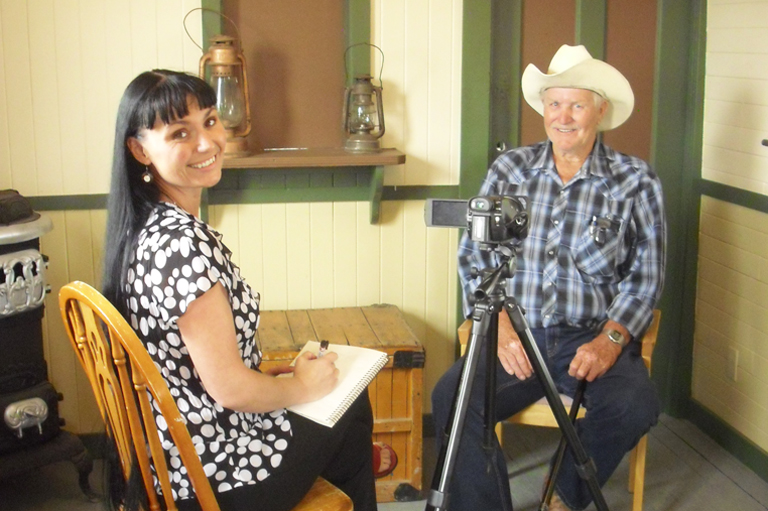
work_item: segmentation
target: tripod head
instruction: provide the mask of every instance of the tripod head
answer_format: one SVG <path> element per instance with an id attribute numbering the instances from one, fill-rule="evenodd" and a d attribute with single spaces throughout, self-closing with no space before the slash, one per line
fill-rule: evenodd
<path id="1" fill-rule="evenodd" d="M 506 298 L 505 288 L 507 279 L 512 278 L 516 270 L 516 246 L 511 244 L 500 244 L 496 245 L 487 245 L 483 248 L 496 252 L 499 262 L 495 268 L 478 269 L 473 267 L 471 273 L 472 278 L 481 277 L 481 281 L 472 294 L 467 297 L 468 302 L 473 308 L 477 308 L 478 304 L 484 304 L 491 312 L 500 310 Z"/>

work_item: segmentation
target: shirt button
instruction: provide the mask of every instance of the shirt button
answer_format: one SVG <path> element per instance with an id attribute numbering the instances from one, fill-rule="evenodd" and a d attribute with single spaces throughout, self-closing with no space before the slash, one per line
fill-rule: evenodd
<path id="1" fill-rule="evenodd" d="M 554 256 L 554 250 L 550 250 L 548 253 L 549 256 Z"/>
<path id="2" fill-rule="evenodd" d="M 559 224 L 559 220 L 555 220 L 553 221 L 554 225 L 558 225 Z"/>

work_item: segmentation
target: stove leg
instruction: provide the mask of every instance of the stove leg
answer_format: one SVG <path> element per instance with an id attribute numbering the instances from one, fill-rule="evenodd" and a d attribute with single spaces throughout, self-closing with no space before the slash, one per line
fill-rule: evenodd
<path id="1" fill-rule="evenodd" d="M 90 502 L 100 502 L 102 499 L 90 486 L 89 476 L 93 469 L 93 461 L 90 455 L 83 445 L 83 450 L 72 456 L 71 460 L 75 466 L 79 475 L 78 482 L 81 489 Z"/>

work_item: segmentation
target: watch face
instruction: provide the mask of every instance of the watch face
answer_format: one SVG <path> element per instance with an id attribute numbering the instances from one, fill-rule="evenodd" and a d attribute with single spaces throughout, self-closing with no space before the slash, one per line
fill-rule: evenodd
<path id="1" fill-rule="evenodd" d="M 605 333 L 607 334 L 607 335 L 611 341 L 615 343 L 623 346 L 624 342 L 624 338 L 622 334 L 619 332 L 615 330 L 611 330 Z"/>

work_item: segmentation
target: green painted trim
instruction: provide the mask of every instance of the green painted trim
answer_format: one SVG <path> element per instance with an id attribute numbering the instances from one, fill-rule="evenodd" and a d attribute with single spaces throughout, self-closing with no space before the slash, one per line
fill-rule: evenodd
<path id="1" fill-rule="evenodd" d="M 411 200 L 424 200 L 428 198 L 455 199 L 459 199 L 459 187 L 447 185 L 443 186 L 385 186 L 383 190 L 382 199 L 394 201 Z"/>
<path id="2" fill-rule="evenodd" d="M 370 201 L 372 192 L 370 187 L 357 186 L 353 187 L 280 188 L 220 189 L 211 189 L 209 193 L 209 205 L 316 202 Z M 459 186 L 381 186 L 380 201 L 410 201 L 425 200 L 429 198 L 459 198 Z"/>
<path id="3" fill-rule="evenodd" d="M 346 0 L 345 11 L 345 44 L 346 48 L 354 44 L 366 42 L 371 44 L 371 18 L 370 1 L 356 0 Z M 374 73 L 371 69 L 371 48 L 358 47 L 349 51 L 345 64 L 347 71 L 347 86 L 351 84 L 354 76 Z M 379 79 L 379 70 L 375 70 L 375 80 Z"/>
<path id="4" fill-rule="evenodd" d="M 462 52 L 462 73 L 460 151 L 460 168 L 459 197 L 467 199 L 476 194 L 487 171 L 490 160 L 490 107 L 491 65 L 492 3 L 484 0 L 463 0 Z M 457 284 L 457 308 L 456 315 L 458 328 L 463 319 L 461 286 Z"/>
<path id="5" fill-rule="evenodd" d="M 732 187 L 724 184 L 701 179 L 699 182 L 699 190 L 701 194 L 726 202 L 762 212 L 763 213 L 768 213 L 768 196 L 750 191 Z"/>
<path id="6" fill-rule="evenodd" d="M 764 480 L 768 482 L 768 453 L 757 445 L 745 437 L 710 411 L 692 399 L 689 403 L 687 417 L 700 429 Z"/>
<path id="7" fill-rule="evenodd" d="M 691 258 L 695 251 L 695 210 L 698 198 L 695 183 L 700 175 L 700 155 L 701 119 L 698 105 L 703 104 L 702 69 L 701 63 L 703 47 L 702 31 L 705 27 L 705 0 L 682 2 L 675 0 L 658 0 L 657 22 L 651 158 L 651 163 L 662 181 L 667 209 L 667 258 L 665 288 L 660 304 L 663 314 L 660 331 L 660 341 L 654 354 L 653 378 L 656 382 L 665 410 L 674 416 L 683 413 L 690 393 L 693 335 L 690 321 L 694 317 L 692 287 L 695 288 L 696 260 Z"/>
<path id="8" fill-rule="evenodd" d="M 201 195 L 200 214 L 200 218 L 203 222 L 208 223 L 209 221 L 209 189 L 203 189 Z"/>
<path id="9" fill-rule="evenodd" d="M 210 37 L 217 35 L 222 34 L 223 28 L 223 19 L 220 17 L 210 12 L 202 11 L 202 33 L 203 41 L 200 43 L 206 52 L 210 44 Z M 208 9 L 221 13 L 223 12 L 223 0 L 201 0 L 201 8 Z"/>
<path id="10" fill-rule="evenodd" d="M 488 168 L 490 113 L 491 38 L 492 26 L 491 2 L 484 0 L 465 0 L 463 4 L 462 88 L 461 101 L 460 195 L 467 199 L 477 192 Z"/>
<path id="11" fill-rule="evenodd" d="M 25 196 L 29 201 L 32 208 L 36 211 L 56 211 L 79 210 L 97 210 L 106 209 L 107 205 L 107 194 L 92 194 L 90 195 L 74 195 L 42 196 Z"/>
<path id="12" fill-rule="evenodd" d="M 384 167 L 380 166 L 376 166 L 371 177 L 371 181 L 369 193 L 370 211 L 370 223 L 374 224 L 378 223 L 380 212 L 380 205 L 382 197 L 384 173 Z"/>
<path id="13" fill-rule="evenodd" d="M 492 161 L 501 151 L 520 146 L 521 100 L 522 96 L 520 79 L 522 68 L 522 0 L 497 0 L 492 2 L 491 77 L 490 140 L 488 151 L 488 160 Z"/>
<path id="14" fill-rule="evenodd" d="M 298 203 L 307 202 L 352 202 L 367 201 L 369 197 L 369 189 L 365 187 L 353 187 L 333 188 L 308 188 L 290 189 L 270 188 L 258 189 L 218 190 L 212 189 L 209 194 L 209 205 L 244 204 Z"/>
<path id="15" fill-rule="evenodd" d="M 691 27 L 690 48 L 688 57 L 689 67 L 687 91 L 687 109 L 684 148 L 684 162 L 682 172 L 682 220 L 686 226 L 681 243 L 683 248 L 681 306 L 677 362 L 671 372 L 670 383 L 675 390 L 670 396 L 669 411 L 674 414 L 686 409 L 692 386 L 694 336 L 696 313 L 696 297 L 698 282 L 698 254 L 701 195 L 696 191 L 701 175 L 703 143 L 705 69 L 706 59 L 706 0 L 696 0 L 691 3 Z M 672 270 L 668 265 L 668 272 Z"/>
<path id="16" fill-rule="evenodd" d="M 329 186 L 291 188 L 269 187 L 240 189 L 234 188 L 212 189 L 204 191 L 204 196 L 201 207 L 201 214 L 207 216 L 210 205 L 321 202 L 371 201 L 372 188 L 366 185 L 336 186 Z M 88 210 L 105 210 L 107 203 L 107 194 L 92 194 L 93 195 L 49 196 L 26 196 L 35 211 L 65 211 Z M 380 201 L 408 201 L 425 200 L 429 198 L 459 198 L 459 186 L 438 185 L 436 186 L 381 186 L 379 194 Z"/>
<path id="17" fill-rule="evenodd" d="M 576 0 L 575 25 L 575 38 L 576 44 L 583 44 L 594 58 L 605 60 L 606 42 L 607 8 L 607 0 Z"/>

